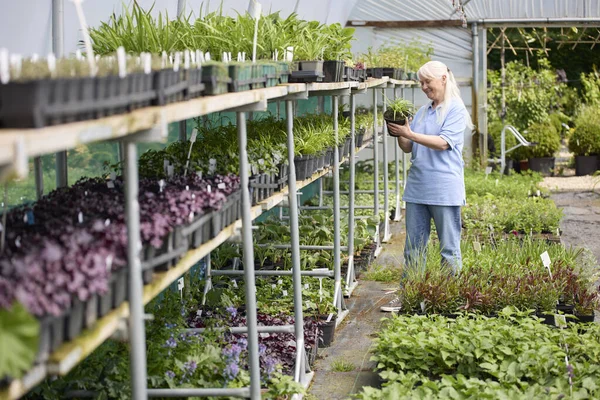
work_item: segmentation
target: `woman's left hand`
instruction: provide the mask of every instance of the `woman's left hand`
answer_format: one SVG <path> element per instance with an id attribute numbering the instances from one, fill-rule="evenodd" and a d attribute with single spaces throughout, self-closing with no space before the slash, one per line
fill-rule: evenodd
<path id="1" fill-rule="evenodd" d="M 388 133 L 392 136 L 397 137 L 401 137 L 409 139 L 412 133 L 410 126 L 409 121 L 406 121 L 404 125 L 402 125 L 390 123 L 387 124 L 388 129 Z"/>

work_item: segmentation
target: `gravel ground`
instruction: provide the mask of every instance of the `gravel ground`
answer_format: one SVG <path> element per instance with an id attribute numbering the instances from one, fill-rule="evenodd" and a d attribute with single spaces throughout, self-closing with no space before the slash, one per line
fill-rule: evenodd
<path id="1" fill-rule="evenodd" d="M 583 176 L 579 177 L 575 176 L 569 177 L 546 177 L 541 184 L 542 187 L 545 187 L 555 192 L 580 192 L 593 191 L 600 192 L 600 177 L 596 176 Z"/>

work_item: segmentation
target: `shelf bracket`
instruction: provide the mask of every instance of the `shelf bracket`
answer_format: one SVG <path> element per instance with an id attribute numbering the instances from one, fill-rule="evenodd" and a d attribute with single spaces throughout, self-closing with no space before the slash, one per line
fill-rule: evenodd
<path id="1" fill-rule="evenodd" d="M 29 167 L 28 158 L 26 150 L 25 140 L 23 136 L 17 136 L 13 144 L 13 155 L 12 160 L 10 163 L 0 166 L 0 182 L 5 182 L 11 179 L 23 179 L 27 177 L 29 172 Z"/>

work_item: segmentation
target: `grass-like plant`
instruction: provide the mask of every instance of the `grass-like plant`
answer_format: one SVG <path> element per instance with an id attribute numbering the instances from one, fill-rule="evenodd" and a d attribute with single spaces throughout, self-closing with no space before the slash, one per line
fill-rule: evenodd
<path id="1" fill-rule="evenodd" d="M 352 363 L 343 359 L 336 359 L 338 360 L 334 360 L 331 364 L 331 371 L 336 372 L 348 372 L 352 371 L 357 367 Z"/>
<path id="2" fill-rule="evenodd" d="M 414 105 L 408 100 L 401 98 L 399 98 L 394 100 L 386 99 L 387 107 L 386 111 L 383 116 L 387 123 L 392 123 L 404 125 L 405 121 L 414 115 Z"/>

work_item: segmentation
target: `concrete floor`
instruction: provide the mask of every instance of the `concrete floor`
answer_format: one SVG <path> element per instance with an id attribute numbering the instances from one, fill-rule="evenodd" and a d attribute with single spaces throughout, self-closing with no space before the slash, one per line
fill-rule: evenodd
<path id="1" fill-rule="evenodd" d="M 392 299 L 392 294 L 386 294 L 386 292 L 397 287 L 397 283 L 383 283 L 371 281 L 360 281 L 351 298 L 346 299 L 346 304 L 350 312 L 340 327 L 336 330 L 335 339 L 331 347 L 319 351 L 319 356 L 315 366 L 315 377 L 306 399 L 333 400 L 348 399 L 351 395 L 359 392 L 363 386 L 380 387 L 380 382 L 378 375 L 374 372 L 374 362 L 370 361 L 370 349 L 376 333 L 380 330 L 381 320 L 386 314 L 380 312 L 379 307 Z M 404 242 L 403 221 L 399 222 L 391 222 L 392 237 L 390 242 L 383 245 L 383 249 L 375 263 L 383 265 L 387 264 L 399 266 L 402 260 L 402 253 Z M 332 366 L 342 361 L 354 365 L 354 370 L 347 372 L 332 371 Z"/>

